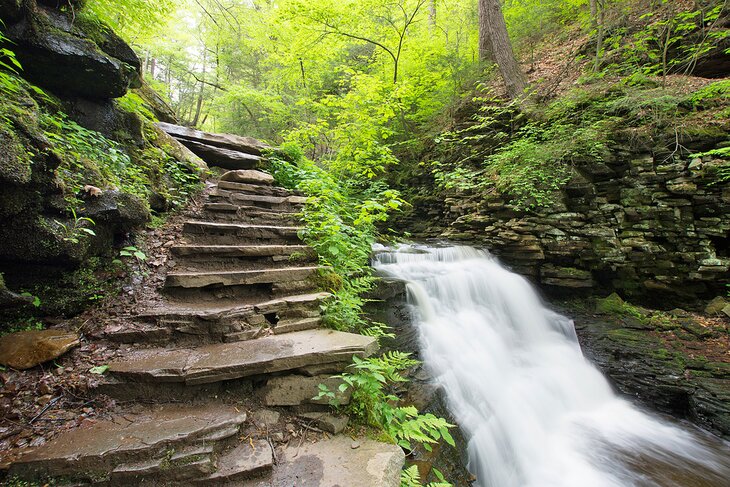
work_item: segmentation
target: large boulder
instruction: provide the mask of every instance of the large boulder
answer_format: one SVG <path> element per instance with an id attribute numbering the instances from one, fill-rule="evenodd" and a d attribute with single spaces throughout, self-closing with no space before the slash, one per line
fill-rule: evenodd
<path id="1" fill-rule="evenodd" d="M 117 190 L 108 190 L 97 196 L 89 196 L 85 201 L 82 215 L 93 220 L 96 226 L 100 225 L 111 228 L 116 233 L 127 232 L 149 221 L 151 216 L 144 202 L 132 194 L 121 192 Z"/>
<path id="2" fill-rule="evenodd" d="M 62 355 L 80 343 L 78 335 L 58 330 L 35 330 L 13 333 L 0 337 L 0 364 L 20 370 L 27 369 L 56 358 Z"/>
<path id="3" fill-rule="evenodd" d="M 113 98 L 123 96 L 128 89 L 141 86 L 139 60 L 129 46 L 109 29 L 96 26 L 83 29 L 66 14 L 54 9 L 39 7 L 27 9 L 23 17 L 17 21 L 17 15 L 10 17 L 17 22 L 7 24 L 6 36 L 14 43 L 13 48 L 19 61 L 23 66 L 23 76 L 58 93 L 68 93 L 91 98 Z"/>

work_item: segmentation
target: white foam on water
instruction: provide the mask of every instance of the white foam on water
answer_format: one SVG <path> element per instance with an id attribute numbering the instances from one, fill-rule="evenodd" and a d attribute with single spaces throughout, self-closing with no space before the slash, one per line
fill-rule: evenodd
<path id="1" fill-rule="evenodd" d="M 486 252 L 467 247 L 432 248 L 405 244 L 395 249 L 378 248 L 373 264 L 379 273 L 406 281 L 410 301 L 416 308 L 422 360 L 445 391 L 449 408 L 468 439 L 469 470 L 476 475 L 479 487 L 627 487 L 635 486 L 730 487 L 730 455 L 727 443 L 693 429 L 672 424 L 643 412 L 615 394 L 602 374 L 583 357 L 571 320 L 546 309 L 527 280 L 503 267 Z"/>

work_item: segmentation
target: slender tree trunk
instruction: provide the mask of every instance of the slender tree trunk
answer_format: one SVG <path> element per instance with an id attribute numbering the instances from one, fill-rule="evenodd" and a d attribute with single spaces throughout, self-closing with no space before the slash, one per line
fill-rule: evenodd
<path id="1" fill-rule="evenodd" d="M 437 14 L 436 5 L 436 0 L 430 0 L 429 5 L 428 19 L 429 27 L 429 31 L 432 33 L 436 24 L 436 12 Z"/>
<path id="2" fill-rule="evenodd" d="M 596 49 L 594 67 L 594 71 L 598 72 L 601 60 L 601 52 L 603 48 L 604 26 L 604 14 L 605 6 L 604 4 L 605 0 L 591 0 L 590 5 L 593 30 L 596 32 Z"/>
<path id="3" fill-rule="evenodd" d="M 479 49 L 480 61 L 495 61 L 506 84 L 508 95 L 513 99 L 523 96 L 527 85 L 527 80 L 514 54 L 507 31 L 506 24 L 499 0 L 479 0 Z"/>

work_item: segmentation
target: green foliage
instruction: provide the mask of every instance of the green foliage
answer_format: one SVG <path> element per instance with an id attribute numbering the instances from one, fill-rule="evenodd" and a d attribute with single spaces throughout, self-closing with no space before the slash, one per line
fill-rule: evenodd
<path id="1" fill-rule="evenodd" d="M 1 335 L 26 331 L 37 331 L 45 329 L 45 325 L 39 319 L 32 317 L 26 317 L 11 321 L 3 326 L 0 336 Z"/>
<path id="2" fill-rule="evenodd" d="M 708 85 L 696 91 L 689 96 L 688 100 L 692 107 L 698 109 L 707 109 L 724 104 L 728 104 L 730 101 L 730 80 L 721 80 Z"/>
<path id="3" fill-rule="evenodd" d="M 159 121 L 152 111 L 151 107 L 138 95 L 130 91 L 122 97 L 115 99 L 117 106 L 128 112 L 137 114 L 145 119 L 153 122 L 157 122 Z"/>
<path id="4" fill-rule="evenodd" d="M 454 487 L 450 483 L 446 481 L 442 473 L 433 467 L 432 471 L 438 480 L 439 481 L 429 483 L 424 486 L 421 482 L 420 476 L 417 465 L 413 465 L 401 471 L 401 480 L 400 487 Z"/>
<path id="5" fill-rule="evenodd" d="M 513 205 L 519 209 L 542 207 L 555 203 L 560 190 L 570 180 L 572 167 L 584 161 L 601 161 L 607 152 L 606 136 L 596 124 L 582 127 L 566 123 L 549 122 L 545 124 L 536 123 L 529 124 L 518 131 L 516 140 L 500 148 L 485 160 L 485 166 L 495 173 L 497 189 L 511 196 Z"/>
<path id="6" fill-rule="evenodd" d="M 177 2 L 170 0 L 87 0 L 84 4 L 81 15 L 86 17 L 89 21 L 96 21 L 108 25 L 128 41 L 133 41 L 141 39 L 147 39 L 156 34 L 163 28 L 168 16 L 172 13 Z"/>
<path id="7" fill-rule="evenodd" d="M 108 365 L 104 365 L 100 366 L 96 366 L 89 369 L 89 373 L 98 375 L 102 375 L 106 373 L 109 370 L 110 366 Z"/>
<path id="8" fill-rule="evenodd" d="M 100 133 L 84 128 L 68 118 L 64 113 L 60 112 L 54 115 L 42 114 L 41 123 L 45 136 L 54 143 L 53 150 L 61 157 L 62 162 L 57 171 L 64 185 L 66 199 L 71 206 L 77 206 L 79 202 L 77 196 L 87 184 L 106 189 L 115 187 L 145 199 L 147 195 L 146 178 L 138 166 L 133 164 L 129 156 L 118 143 L 108 139 Z"/>
<path id="9" fill-rule="evenodd" d="M 375 183 L 360 187 L 345 179 L 337 179 L 332 174 L 302 156 L 299 147 L 287 144 L 281 152 L 271 154 L 268 158 L 273 176 L 283 186 L 301 191 L 308 197 L 303 213 L 304 229 L 301 236 L 305 242 L 317 251 L 322 265 L 328 267 L 334 275 L 322 280 L 327 286 L 326 290 L 334 293 L 334 298 L 324 305 L 325 322 L 335 329 L 357 331 L 370 334 L 383 335 L 382 327 L 366 322 L 361 315 L 364 302 L 362 295 L 373 287 L 374 281 L 369 264 L 371 248 L 378 236 L 376 224 L 386 220 L 389 212 L 399 209 L 404 204 L 397 192 Z M 284 160 L 286 156 L 299 158 L 294 163 Z"/>
<path id="10" fill-rule="evenodd" d="M 72 216 L 72 220 L 69 224 L 65 224 L 57 220 L 56 221 L 63 231 L 63 241 L 78 244 L 83 237 L 94 236 L 97 234 L 87 225 L 95 226 L 95 222 L 91 219 L 86 217 L 79 217 L 74 208 L 70 208 L 70 212 Z"/>
<path id="11" fill-rule="evenodd" d="M 432 445 L 437 443 L 442 439 L 454 447 L 454 441 L 448 430 L 453 427 L 445 419 L 436 417 L 432 414 L 420 414 L 414 406 L 398 406 L 399 398 L 391 392 L 392 386 L 408 381 L 400 374 L 403 370 L 415 366 L 418 362 L 409 358 L 409 354 L 398 352 L 390 352 L 378 358 L 361 359 L 354 355 L 350 371 L 336 377 L 343 381 L 339 388 L 340 392 L 352 390 L 352 398 L 347 410 L 351 417 L 360 423 L 381 430 L 394 442 L 400 446 L 409 450 L 414 449 L 414 443 L 421 444 L 426 450 L 431 451 Z M 333 398 L 334 394 L 321 384 L 318 398 L 327 397 Z"/>
<path id="12" fill-rule="evenodd" d="M 730 35 L 730 30 L 724 28 L 719 20 L 725 7 L 725 1 L 711 1 L 694 4 L 693 9 L 687 10 L 683 5 L 675 6 L 671 1 L 663 0 L 649 9 L 644 9 L 638 20 L 642 26 L 638 29 L 630 29 L 628 25 L 613 27 L 611 35 L 605 39 L 604 48 L 599 56 L 610 54 L 614 62 L 605 67 L 608 71 L 629 74 L 637 70 L 646 75 L 660 75 L 664 77 L 669 74 L 676 73 L 690 74 L 694 69 L 699 59 L 716 49 L 718 44 Z M 618 4 L 614 9 L 622 8 Z"/>
<path id="13" fill-rule="evenodd" d="M 23 69 L 13 51 L 6 46 L 10 41 L 4 36 L 2 31 L 4 24 L 0 20 L 0 93 L 17 93 L 19 89 L 18 79 L 12 75 L 17 73 Z"/>
<path id="14" fill-rule="evenodd" d="M 146 254 L 134 246 L 126 246 L 119 252 L 119 256 L 123 258 L 126 257 L 133 257 L 139 262 L 145 261 L 147 258 Z"/>

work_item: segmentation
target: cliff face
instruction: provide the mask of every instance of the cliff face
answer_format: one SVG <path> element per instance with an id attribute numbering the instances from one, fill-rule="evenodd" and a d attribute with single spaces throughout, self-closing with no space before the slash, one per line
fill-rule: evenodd
<path id="1" fill-rule="evenodd" d="M 496 191 L 476 193 L 444 193 L 413 198 L 414 209 L 398 223 L 419 237 L 444 238 L 471 243 L 488 249 L 520 273 L 552 290 L 616 290 L 624 296 L 639 296 L 661 303 L 664 299 L 684 301 L 723 294 L 728 279 L 730 238 L 730 183 L 719 181 L 718 170 L 728 162 L 709 156 L 699 157 L 667 153 L 666 148 L 627 146 L 612 146 L 612 157 L 603 162 L 586 162 L 575 167 L 572 178 L 563 191 L 557 203 L 538 211 L 518 212 L 511 205 L 508 197 Z M 720 146 L 717 139 L 710 138 L 684 142 L 697 151 Z"/>
<path id="2" fill-rule="evenodd" d="M 12 50 L 22 68 L 3 71 L 0 86 L 0 205 L 0 275 L 4 275 L 6 297 L 25 291 L 40 297 L 42 313 L 76 313 L 98 292 L 88 281 L 117 256 L 114 247 L 129 241 L 129 234 L 144 226 L 152 216 L 160 215 L 185 201 L 186 196 L 199 181 L 204 163 L 153 125 L 157 117 L 169 118 L 165 108 L 148 88 L 143 88 L 139 60 L 133 50 L 107 26 L 84 17 L 63 2 L 1 0 L 0 9 L 4 37 L 10 40 L 0 47 Z M 0 308 L 28 307 L 27 299 L 3 299 Z M 109 270 L 96 277 L 108 282 Z M 71 289 L 58 299 L 59 287 Z"/>

